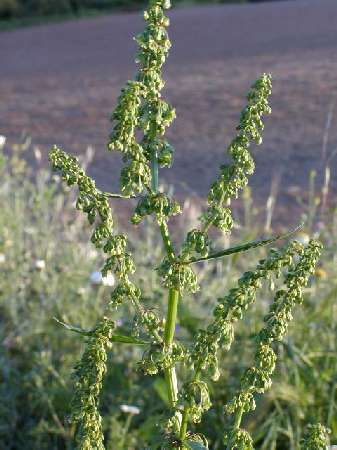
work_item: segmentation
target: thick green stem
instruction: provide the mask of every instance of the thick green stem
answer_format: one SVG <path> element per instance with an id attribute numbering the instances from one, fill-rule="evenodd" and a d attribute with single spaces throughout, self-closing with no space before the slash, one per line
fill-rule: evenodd
<path id="1" fill-rule="evenodd" d="M 243 414 L 243 410 L 241 407 L 237 412 L 235 418 L 234 429 L 236 429 L 240 428 L 242 418 Z"/>
<path id="2" fill-rule="evenodd" d="M 174 337 L 177 314 L 177 309 L 179 297 L 179 292 L 174 289 L 169 289 L 168 304 L 164 335 L 164 345 L 167 349 L 171 348 Z M 178 398 L 178 391 L 175 367 L 171 367 L 164 370 L 169 400 L 172 407 L 176 405 Z M 173 247 L 171 243 L 167 223 L 166 221 L 160 221 L 159 224 L 161 234 L 164 246 L 169 259 L 173 260 L 175 256 Z M 152 178 L 151 187 L 154 192 L 158 192 L 158 181 L 159 175 L 157 154 L 154 151 L 151 160 L 151 172 Z"/>
<path id="3" fill-rule="evenodd" d="M 179 292 L 174 289 L 170 289 L 169 292 L 168 303 L 168 307 L 165 326 L 164 337 L 164 345 L 168 350 L 172 346 L 175 330 L 176 321 L 177 315 L 177 311 L 179 296 Z M 171 367 L 164 370 L 167 387 L 169 399 L 171 406 L 175 406 L 178 398 L 178 393 L 176 373 L 174 367 Z"/>
<path id="4" fill-rule="evenodd" d="M 186 408 L 185 408 L 182 415 L 181 427 L 180 428 L 179 437 L 182 442 L 185 440 L 187 430 L 189 414 L 189 410 Z"/>
<path id="5" fill-rule="evenodd" d="M 161 234 L 165 249 L 169 259 L 172 260 L 175 258 L 174 251 L 170 238 L 167 223 L 166 221 L 163 221 L 159 223 L 159 225 Z"/>

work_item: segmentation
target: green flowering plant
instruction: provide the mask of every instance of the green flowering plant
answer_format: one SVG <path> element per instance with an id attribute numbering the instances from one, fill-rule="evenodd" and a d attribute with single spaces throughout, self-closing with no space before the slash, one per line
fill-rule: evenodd
<path id="1" fill-rule="evenodd" d="M 237 393 L 224 407 L 225 413 L 233 417 L 231 428 L 224 430 L 223 449 L 253 450 L 253 441 L 249 434 L 241 425 L 243 415 L 255 408 L 256 394 L 263 394 L 271 385 L 277 357 L 273 344 L 282 340 L 288 328 L 294 308 L 303 302 L 303 292 L 315 270 L 321 251 L 321 244 L 313 239 L 305 246 L 295 241 L 279 249 L 271 249 L 268 256 L 260 262 L 254 270 L 244 273 L 230 291 L 217 301 L 208 328 L 200 330 L 191 343 L 181 342 L 174 337 L 178 315 L 178 303 L 183 302 L 185 293 L 193 294 L 200 289 L 195 264 L 249 251 L 288 237 L 298 229 L 266 239 L 244 243 L 227 249 L 215 249 L 209 232 L 212 227 L 229 234 L 234 224 L 230 202 L 237 198 L 254 172 L 254 161 L 250 149 L 251 143 L 262 144 L 263 116 L 270 114 L 271 76 L 265 73 L 252 85 L 234 137 L 227 150 L 230 161 L 221 167 L 219 175 L 209 190 L 206 209 L 200 219 L 200 226 L 189 231 L 178 250 L 172 242 L 169 227 L 169 218 L 182 212 L 180 205 L 159 187 L 159 170 L 172 164 L 173 148 L 165 138 L 166 129 L 175 117 L 175 111 L 162 97 L 163 81 L 162 68 L 171 46 L 167 31 L 169 21 L 164 12 L 170 6 L 167 0 L 151 0 L 145 15 L 146 29 L 135 38 L 139 48 L 137 59 L 139 69 L 134 79 L 123 88 L 116 107 L 111 117 L 113 127 L 108 144 L 108 150 L 121 152 L 124 164 L 120 177 L 120 193 L 110 193 L 101 191 L 79 165 L 78 160 L 55 146 L 51 151 L 50 158 L 54 170 L 59 171 L 67 185 L 78 187 L 77 209 L 83 211 L 94 228 L 91 239 L 92 243 L 106 255 L 101 274 L 113 273 L 117 280 L 106 309 L 106 316 L 90 331 L 63 324 L 67 328 L 83 335 L 86 341 L 84 353 L 74 370 L 75 392 L 71 407 L 71 420 L 77 426 L 76 441 L 78 450 L 104 449 L 104 438 L 99 407 L 99 397 L 107 368 L 107 354 L 111 346 L 126 343 L 143 346 L 144 352 L 138 368 L 149 376 L 164 374 L 170 408 L 163 416 L 160 441 L 149 442 L 149 449 L 208 449 L 207 437 L 193 431 L 212 404 L 209 388 L 209 380 L 217 381 L 219 377 L 218 350 L 228 351 L 234 339 L 235 325 L 254 302 L 266 280 L 283 279 L 283 287 L 277 290 L 264 321 L 265 325 L 255 337 L 256 352 L 253 363 L 243 374 Z M 142 292 L 131 279 L 136 269 L 130 252 L 126 234 L 116 234 L 110 202 L 113 198 L 136 199 L 137 203 L 130 221 L 136 226 L 148 216 L 153 216 L 158 225 L 166 255 L 158 267 L 154 267 L 168 292 L 167 313 L 165 319 L 143 306 Z M 134 308 L 138 323 L 142 328 L 144 339 L 116 334 L 113 316 L 114 310 L 127 302 Z M 318 425 L 312 428 L 304 444 L 304 449 L 321 449 L 325 434 L 324 427 Z M 178 379 L 176 369 L 185 366 L 184 379 Z"/>

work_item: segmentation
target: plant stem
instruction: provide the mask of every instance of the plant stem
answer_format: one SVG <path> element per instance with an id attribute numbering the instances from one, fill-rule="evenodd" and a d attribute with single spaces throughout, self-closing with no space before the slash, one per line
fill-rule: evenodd
<path id="1" fill-rule="evenodd" d="M 235 418 L 234 429 L 238 429 L 240 427 L 243 413 L 243 409 L 241 407 L 237 412 Z"/>
<path id="2" fill-rule="evenodd" d="M 179 437 L 181 441 L 185 441 L 184 440 L 186 436 L 188 421 L 189 414 L 189 410 L 186 408 L 185 408 L 182 415 L 182 418 L 180 430 Z"/>
<path id="3" fill-rule="evenodd" d="M 239 408 L 241 409 L 237 410 L 235 417 L 235 421 L 233 426 L 233 430 L 239 429 L 240 428 L 243 412 L 243 408 Z M 231 444 L 232 443 L 228 442 L 226 450 L 231 450 Z"/>
<path id="4" fill-rule="evenodd" d="M 167 349 L 170 349 L 173 341 L 175 329 L 177 314 L 177 309 L 179 297 L 179 292 L 174 289 L 170 289 L 169 292 L 168 303 L 168 307 L 164 335 L 164 344 Z M 178 393 L 176 373 L 174 367 L 171 367 L 164 370 L 170 404 L 174 407 L 177 401 L 178 397 Z"/>
<path id="5" fill-rule="evenodd" d="M 164 335 L 164 345 L 168 350 L 171 348 L 174 337 L 177 314 L 177 309 L 179 297 L 179 291 L 170 288 L 168 298 L 168 306 L 165 326 Z M 171 367 L 164 370 L 165 379 L 167 387 L 169 401 L 172 407 L 174 407 L 178 399 L 178 391 L 175 367 Z M 158 222 L 163 242 L 168 258 L 172 261 L 175 257 L 174 250 L 170 240 L 169 232 L 167 223 L 165 220 Z M 157 153 L 153 152 L 151 160 L 151 174 L 152 178 L 151 185 L 153 191 L 158 192 L 159 175 Z"/>
<path id="6" fill-rule="evenodd" d="M 189 417 L 189 409 L 187 405 L 185 405 L 182 415 L 182 419 L 180 428 L 179 437 L 181 441 L 185 441 L 184 440 L 186 436 L 187 429 Z M 193 382 L 199 379 L 201 371 L 201 364 L 198 364 L 191 382 Z"/>
<path id="7" fill-rule="evenodd" d="M 156 152 L 153 152 L 151 160 L 151 177 L 152 175 L 151 182 L 151 186 L 153 191 L 156 192 L 158 191 L 159 177 L 158 161 Z"/>
<path id="8" fill-rule="evenodd" d="M 167 253 L 168 257 L 171 261 L 173 260 L 175 256 L 174 251 L 172 244 L 170 240 L 169 232 L 167 222 L 163 221 L 159 223 L 159 225 L 161 234 L 165 249 Z"/>

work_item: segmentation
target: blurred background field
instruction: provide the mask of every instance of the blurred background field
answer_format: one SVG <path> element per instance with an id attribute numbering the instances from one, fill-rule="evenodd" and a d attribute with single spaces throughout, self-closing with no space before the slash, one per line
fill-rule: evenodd
<path id="1" fill-rule="evenodd" d="M 1 156 L 0 215 L 0 342 L 0 448 L 22 450 L 49 449 L 71 449 L 74 430 L 66 423 L 72 389 L 71 370 L 82 349 L 81 337 L 65 329 L 52 318 L 90 329 L 105 309 L 114 279 L 103 281 L 99 276 L 101 257 L 89 243 L 90 228 L 74 207 L 75 196 L 61 183 L 60 179 L 41 166 L 41 151 L 27 136 Z M 321 263 L 306 292 L 304 306 L 298 310 L 285 342 L 277 347 L 279 360 L 273 387 L 258 403 L 257 413 L 250 414 L 245 424 L 252 433 L 258 449 L 298 450 L 306 423 L 320 421 L 332 430 L 332 442 L 337 442 L 337 387 L 336 308 L 337 280 L 337 210 L 333 208 L 322 209 L 322 186 L 314 186 L 312 173 L 307 195 L 298 198 L 308 226 L 295 237 L 305 243 L 311 234 L 323 241 L 325 248 Z M 145 449 L 147 440 L 156 432 L 156 423 L 167 401 L 163 379 L 143 377 L 136 367 L 142 350 L 123 344 L 115 344 L 110 355 L 109 369 L 102 396 L 102 408 L 107 449 Z M 251 337 L 259 328 L 270 298 L 263 290 L 257 301 L 237 328 L 237 338 L 230 352 L 221 358 L 221 378 L 212 392 L 213 405 L 202 428 L 211 438 L 211 449 L 223 449 L 221 437 L 227 424 L 222 408 L 236 387 L 241 373 L 252 358 Z M 253 269 L 259 259 L 265 255 L 265 250 L 253 250 L 248 254 L 231 257 L 201 266 L 199 272 L 202 288 L 196 298 L 186 297 L 180 305 L 180 321 L 176 330 L 178 337 L 188 343 L 198 328 L 208 322 L 212 305 L 232 286 L 243 271 Z M 153 257 L 158 264 L 162 256 L 162 249 L 156 228 L 151 222 L 133 229 L 124 221 L 121 228 L 131 228 L 131 245 L 138 269 L 136 280 L 143 292 L 146 307 L 161 311 L 165 308 L 164 292 L 152 267 Z M 237 222 L 233 237 L 219 238 L 217 244 L 221 246 L 242 242 L 271 233 L 273 195 L 264 207 L 257 208 L 253 202 L 250 191 L 246 190 L 243 201 L 235 207 Z M 184 218 L 175 223 L 174 232 L 176 242 L 180 241 L 182 234 L 195 225 L 202 205 L 187 200 L 184 204 Z M 120 334 L 134 333 L 133 315 L 126 304 L 115 316 Z M 93 155 L 90 149 L 82 157 L 83 166 L 90 164 Z M 114 203 L 115 217 L 119 214 L 119 199 Z"/>
<path id="2" fill-rule="evenodd" d="M 124 10 L 140 9 L 146 5 L 146 0 L 0 0 L 0 20 L 17 20 L 16 24 L 20 23 L 19 20 L 30 18 L 43 18 L 55 16 L 76 16 L 90 13 L 108 11 L 119 9 Z M 173 5 L 188 5 L 200 3 L 241 3 L 256 2 L 260 0 L 176 0 Z"/>
<path id="3" fill-rule="evenodd" d="M 255 152 L 257 171 L 251 182 L 256 202 L 266 202 L 272 178 L 278 180 L 278 219 L 286 223 L 288 218 L 296 214 L 295 189 L 306 189 L 310 171 L 315 168 L 319 182 L 323 181 L 325 160 L 322 150 L 327 117 L 334 104 L 337 86 L 337 2 L 333 0 L 314 0 L 289 1 L 276 1 L 254 4 L 207 5 L 173 9 L 169 14 L 171 20 L 170 35 L 173 45 L 164 72 L 166 81 L 165 96 L 176 109 L 177 118 L 169 129 L 168 138 L 176 150 L 173 170 L 163 170 L 160 177 L 167 183 L 175 186 L 176 194 L 182 198 L 192 193 L 199 200 L 204 198 L 218 168 L 224 161 L 224 151 L 233 134 L 244 99 L 251 83 L 265 71 L 273 74 L 272 116 L 267 119 L 264 135 L 264 145 Z M 125 80 L 134 76 L 136 45 L 132 38 L 144 28 L 141 12 L 111 14 L 101 17 L 30 28 L 1 33 L 0 46 L 1 63 L 0 70 L 0 133 L 7 136 L 8 144 L 14 143 L 22 130 L 26 130 L 40 147 L 45 165 L 48 149 L 55 143 L 74 154 L 82 154 L 88 144 L 97 149 L 90 173 L 107 190 L 118 189 L 118 178 L 114 175 L 120 167 L 119 157 L 105 151 L 107 137 L 110 131 L 109 117 Z M 333 113 L 327 150 L 332 153 L 337 147 L 337 115 Z M 337 193 L 337 177 L 331 177 L 331 189 Z M 332 169 L 337 170 L 337 157 L 330 161 Z"/>

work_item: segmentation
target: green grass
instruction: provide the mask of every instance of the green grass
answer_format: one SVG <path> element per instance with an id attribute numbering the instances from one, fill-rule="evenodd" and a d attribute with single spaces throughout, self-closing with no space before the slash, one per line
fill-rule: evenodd
<path id="1" fill-rule="evenodd" d="M 14 13 L 8 16 L 2 13 L 0 0 L 0 31 L 9 31 L 21 28 L 37 26 L 73 20 L 77 20 L 85 18 L 94 18 L 117 12 L 129 12 L 141 9 L 146 3 L 145 1 L 135 2 L 122 1 L 117 2 L 113 5 L 102 7 L 90 7 L 92 8 L 82 7 L 77 11 L 58 12 L 58 13 L 46 11 L 44 14 L 34 12 L 34 10 L 18 13 Z M 247 0 L 231 0 L 227 1 L 209 0 L 179 0 L 178 2 L 174 2 L 174 6 L 182 7 L 200 4 L 231 3 L 247 3 Z"/>
<path id="2" fill-rule="evenodd" d="M 54 318 L 88 329 L 102 314 L 112 288 L 99 284 L 94 286 L 90 280 L 91 273 L 99 270 L 102 261 L 89 242 L 90 228 L 73 207 L 74 198 L 58 179 L 40 166 L 32 177 L 33 171 L 25 162 L 26 156 L 34 155 L 34 147 L 28 141 L 11 149 L 11 157 L 3 160 L 0 190 L 0 342 L 0 448 L 18 450 L 71 449 L 74 430 L 66 423 L 73 386 L 71 370 L 82 349 L 81 338 L 63 328 Z M 322 263 L 307 293 L 304 308 L 296 316 L 286 341 L 278 346 L 279 361 L 273 386 L 267 396 L 258 400 L 258 414 L 251 413 L 244 424 L 254 437 L 257 450 L 297 450 L 306 423 L 319 421 L 331 428 L 332 443 L 337 443 L 337 409 L 336 388 L 337 384 L 336 311 L 337 277 L 337 210 L 332 210 L 323 217 L 315 216 L 311 232 L 316 232 L 325 245 Z M 103 391 L 102 402 L 107 450 L 145 449 L 145 443 L 156 431 L 156 423 L 161 416 L 167 401 L 164 381 L 160 378 L 154 382 L 137 371 L 137 362 L 141 356 L 141 349 L 125 344 L 114 346 L 109 356 L 109 368 Z M 210 449 L 223 449 L 220 437 L 228 424 L 223 413 L 223 406 L 237 387 L 239 376 L 250 361 L 252 351 L 246 343 L 253 341 L 249 338 L 261 325 L 261 318 L 270 300 L 263 291 L 256 304 L 237 330 L 237 340 L 226 357 L 220 358 L 222 376 L 215 389 L 211 386 L 214 402 L 202 427 L 197 429 L 211 437 Z M 187 296 L 180 306 L 180 321 L 177 331 L 179 339 L 189 341 L 200 325 L 204 326 L 212 306 L 233 284 L 242 271 L 252 269 L 265 252 L 261 249 L 251 254 L 226 258 L 225 262 L 207 263 L 200 268 L 199 275 L 202 285 L 208 285 L 207 290 L 193 299 Z M 155 272 L 150 270 L 154 258 L 159 263 L 163 254 L 155 227 L 150 224 L 137 229 L 138 239 L 131 232 L 131 244 L 138 268 L 137 283 L 144 293 L 146 305 L 160 311 L 165 308 L 164 293 Z M 265 214 L 266 210 L 248 207 L 251 199 L 247 190 L 245 198 L 247 215 L 238 218 L 241 238 L 254 239 L 257 232 L 252 223 Z M 136 330 L 130 312 L 125 305 L 115 317 L 119 324 L 118 333 L 129 334 Z M 200 206 L 185 204 L 188 220 L 176 226 L 187 230 L 194 224 Z M 133 415 L 120 409 L 123 404 L 138 406 L 140 414 Z M 229 237 L 222 242 L 229 246 Z M 235 234 L 230 243 L 235 244 Z"/>
<path id="3" fill-rule="evenodd" d="M 27 17 L 20 17 L 8 19 L 0 19 L 0 31 L 11 31 L 20 28 L 32 27 L 50 24 L 83 19 L 88 18 L 95 18 L 103 16 L 113 12 L 120 11 L 129 12 L 133 9 L 119 9 L 113 8 L 111 9 L 102 10 L 88 9 L 84 9 L 75 14 L 76 13 L 70 13 L 47 15 L 42 15 Z"/>

